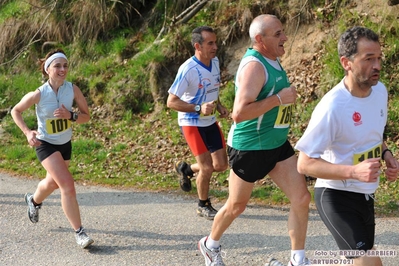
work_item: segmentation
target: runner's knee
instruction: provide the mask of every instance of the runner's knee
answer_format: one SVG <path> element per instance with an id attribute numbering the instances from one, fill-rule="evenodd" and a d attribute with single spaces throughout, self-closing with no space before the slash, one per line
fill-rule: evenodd
<path id="1" fill-rule="evenodd" d="M 297 190 L 296 189 L 295 194 L 291 195 L 292 196 L 287 195 L 292 205 L 303 206 L 307 206 L 309 205 L 311 200 L 311 196 L 308 190 L 306 189 L 302 190 Z"/>
<path id="2" fill-rule="evenodd" d="M 213 165 L 209 164 L 211 165 L 205 165 L 201 167 L 200 166 L 200 171 L 201 175 L 205 177 L 209 177 L 209 178 L 211 177 L 214 170 L 214 169 Z"/>
<path id="3" fill-rule="evenodd" d="M 243 202 L 237 202 L 235 203 L 228 203 L 226 210 L 229 214 L 235 218 L 236 218 L 242 213 L 243 213 L 246 208 L 247 204 Z"/>
<path id="4" fill-rule="evenodd" d="M 220 163 L 214 163 L 213 167 L 215 172 L 221 172 L 225 171 L 228 167 L 227 160 L 224 164 Z"/>

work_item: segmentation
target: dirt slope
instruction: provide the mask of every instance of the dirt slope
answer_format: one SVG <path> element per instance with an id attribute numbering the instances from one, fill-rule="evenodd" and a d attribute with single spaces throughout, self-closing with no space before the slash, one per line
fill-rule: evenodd
<path id="1" fill-rule="evenodd" d="M 334 22 L 329 23 L 319 20 L 312 24 L 296 27 L 295 20 L 285 25 L 286 32 L 288 36 L 288 40 L 285 46 L 286 54 L 281 58 L 282 63 L 288 74 L 292 83 L 300 89 L 306 90 L 306 87 L 315 86 L 319 83 L 319 73 L 322 66 L 319 61 L 320 56 L 323 52 L 323 41 L 326 41 L 327 36 L 334 36 L 338 37 L 339 34 L 336 29 L 339 18 Z M 366 16 L 376 23 L 381 23 L 385 14 L 399 14 L 399 5 L 392 6 L 388 5 L 388 1 L 384 0 L 352 0 L 348 10 L 353 13 L 358 13 Z M 246 50 L 250 45 L 250 39 L 246 37 L 232 45 L 227 52 L 228 58 L 227 71 L 229 75 L 235 75 L 240 59 Z M 326 15 L 334 12 L 334 6 L 331 4 L 318 11 Z"/>

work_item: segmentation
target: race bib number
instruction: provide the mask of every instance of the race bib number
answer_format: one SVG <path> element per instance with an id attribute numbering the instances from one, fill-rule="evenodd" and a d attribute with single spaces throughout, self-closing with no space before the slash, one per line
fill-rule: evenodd
<path id="1" fill-rule="evenodd" d="M 62 132 L 65 131 L 71 127 L 71 121 L 68 119 L 59 119 L 56 118 L 52 119 L 47 119 L 46 122 L 46 130 L 49 135 L 57 134 Z"/>
<path id="2" fill-rule="evenodd" d="M 373 158 L 377 158 L 381 157 L 382 147 L 381 143 L 363 152 L 357 153 L 354 154 L 353 159 L 353 165 L 355 165 L 367 159 Z"/>
<path id="3" fill-rule="evenodd" d="M 280 105 L 279 108 L 277 117 L 275 121 L 274 128 L 288 128 L 290 125 L 292 117 L 293 105 L 291 104 L 287 105 Z"/>

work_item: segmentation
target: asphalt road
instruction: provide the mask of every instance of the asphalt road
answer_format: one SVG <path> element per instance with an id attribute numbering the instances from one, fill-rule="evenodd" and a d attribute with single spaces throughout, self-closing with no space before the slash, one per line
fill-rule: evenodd
<path id="1" fill-rule="evenodd" d="M 34 192 L 38 180 L 13 177 L 0 173 L 0 265 L 111 265 L 204 265 L 203 257 L 197 249 L 197 243 L 200 238 L 209 234 L 212 222 L 196 216 L 195 212 L 196 200 L 181 193 L 170 194 L 141 192 L 132 190 L 118 190 L 109 188 L 77 185 L 78 198 L 83 222 L 88 234 L 96 241 L 91 248 L 83 250 L 76 245 L 73 232 L 60 206 L 60 195 L 57 191 L 45 201 L 41 210 L 39 223 L 32 225 L 27 216 L 27 208 L 23 198 L 25 192 Z M 287 210 L 249 205 L 245 212 L 235 221 L 222 238 L 222 246 L 225 253 L 224 261 L 226 265 L 264 265 L 268 257 L 272 256 L 287 264 L 290 253 L 289 239 L 286 227 L 288 214 Z M 314 210 L 310 212 L 307 245 L 307 256 L 311 259 L 340 259 L 332 253 L 338 252 L 334 241 Z M 377 219 L 376 236 L 376 243 L 378 250 L 387 251 L 396 255 L 383 257 L 383 265 L 394 266 L 399 265 L 399 218 Z M 218 209 L 221 207 L 221 203 L 214 206 Z"/>

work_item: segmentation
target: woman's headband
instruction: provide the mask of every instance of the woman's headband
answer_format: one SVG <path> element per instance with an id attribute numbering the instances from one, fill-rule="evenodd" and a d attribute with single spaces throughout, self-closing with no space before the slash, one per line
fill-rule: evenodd
<path id="1" fill-rule="evenodd" d="M 44 69 L 47 74 L 48 74 L 47 69 L 52 62 L 56 59 L 59 58 L 63 58 L 67 60 L 68 61 L 67 57 L 65 56 L 66 55 L 60 52 L 58 52 L 52 55 L 48 58 L 46 60 L 44 65 Z"/>

